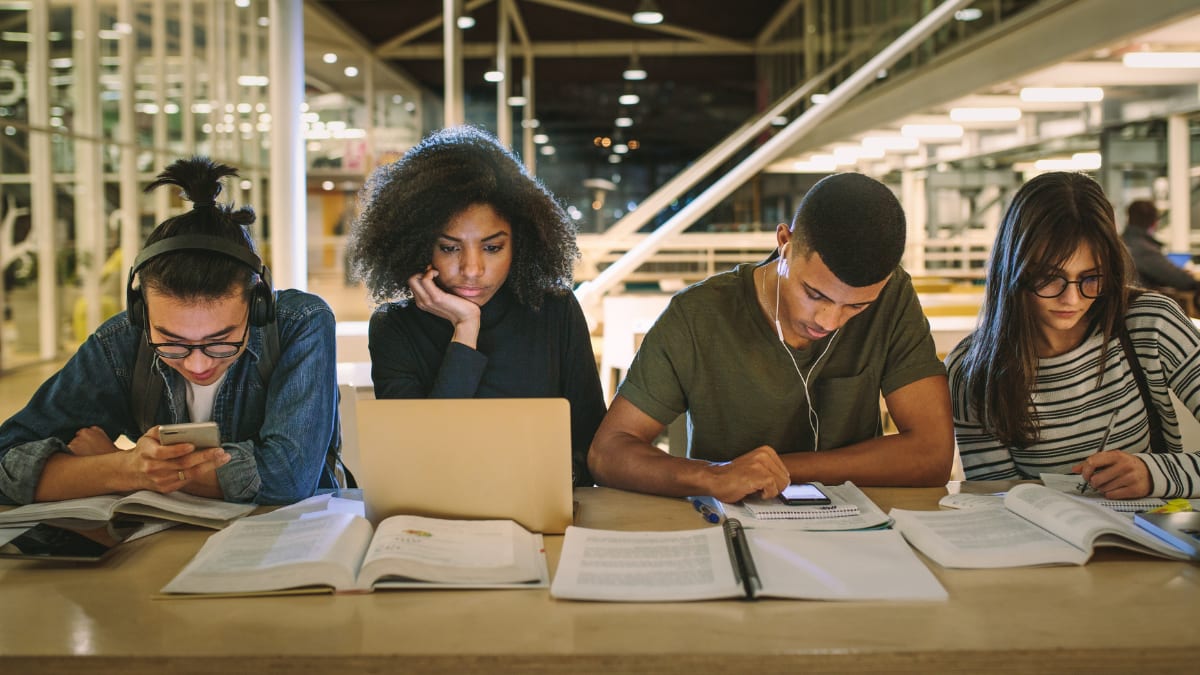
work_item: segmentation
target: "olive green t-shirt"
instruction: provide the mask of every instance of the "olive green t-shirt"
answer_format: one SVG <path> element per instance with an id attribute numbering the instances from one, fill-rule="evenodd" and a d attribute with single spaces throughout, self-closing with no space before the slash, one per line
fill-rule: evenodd
<path id="1" fill-rule="evenodd" d="M 774 328 L 760 310 L 754 286 L 754 264 L 743 264 L 731 271 L 711 277 L 676 294 L 644 340 L 618 393 L 657 421 L 667 426 L 685 411 L 689 414 L 689 457 L 714 461 L 728 461 L 764 444 L 784 453 L 814 449 L 806 390 L 796 368 L 809 378 L 808 388 L 819 423 L 819 450 L 837 449 L 882 434 L 878 398 L 920 379 L 945 374 L 908 273 L 898 267 L 876 302 L 833 335 L 793 351 L 795 367 Z"/>

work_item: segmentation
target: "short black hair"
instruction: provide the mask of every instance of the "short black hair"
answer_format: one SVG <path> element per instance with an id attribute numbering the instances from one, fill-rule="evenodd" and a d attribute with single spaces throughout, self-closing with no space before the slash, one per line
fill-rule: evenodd
<path id="1" fill-rule="evenodd" d="M 145 189 L 147 193 L 166 184 L 181 187 L 183 198 L 193 203 L 192 208 L 159 224 L 145 240 L 146 246 L 171 237 L 183 235 L 203 235 L 223 239 L 257 254 L 253 241 L 246 228 L 255 221 L 255 211 L 247 205 L 239 208 L 215 201 L 222 190 L 221 178 L 238 175 L 236 169 L 201 156 L 177 160 L 166 167 Z M 166 253 L 152 258 L 138 272 L 141 285 L 180 299 L 216 299 L 226 297 L 234 286 L 244 289 L 247 299 L 259 277 L 246 264 L 223 253 L 189 249 Z"/>
<path id="2" fill-rule="evenodd" d="M 523 165 L 489 133 L 476 128 L 465 126 L 436 131 L 407 152 L 400 160 L 375 169 L 360 192 L 360 212 L 353 224 L 347 253 L 356 276 L 362 279 L 376 302 L 404 301 L 410 276 L 424 271 L 432 261 L 434 246 L 451 218 L 474 204 L 489 204 L 512 228 L 513 261 L 504 285 L 521 304 L 538 310 L 545 295 L 566 293 L 571 290 L 574 261 L 578 256 L 574 224 L 548 190 L 528 173 Z"/>
<path id="3" fill-rule="evenodd" d="M 839 280 L 853 287 L 863 287 L 881 282 L 896 269 L 904 253 L 906 237 L 906 223 L 903 210 L 897 198 L 887 186 L 862 174 L 842 173 L 828 176 L 815 184 L 802 199 L 790 228 L 799 244 L 791 255 L 816 253 Z"/>
<path id="4" fill-rule="evenodd" d="M 1128 225 L 1144 230 L 1148 230 L 1158 220 L 1159 216 L 1157 208 L 1154 203 L 1148 200 L 1135 200 L 1127 206 Z"/>

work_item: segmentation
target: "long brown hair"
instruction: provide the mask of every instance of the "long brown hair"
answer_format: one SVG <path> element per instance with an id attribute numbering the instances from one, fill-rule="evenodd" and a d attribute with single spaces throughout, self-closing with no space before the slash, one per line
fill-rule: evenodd
<path id="1" fill-rule="evenodd" d="M 1102 276 L 1101 292 L 1088 311 L 1089 333 L 1098 329 L 1105 336 L 1096 375 L 1101 376 L 1109 342 L 1124 318 L 1131 299 L 1131 260 L 1117 232 L 1113 208 L 1099 185 L 1085 174 L 1058 172 L 1037 175 L 1017 191 L 1002 221 L 989 263 L 984 304 L 978 328 L 972 335 L 961 365 L 969 401 L 985 428 L 1010 447 L 1027 447 L 1039 440 L 1038 428 L 1032 416 L 1032 393 L 1038 366 L 1032 294 L 1033 283 L 1058 270 L 1084 243 L 1091 248 Z"/>

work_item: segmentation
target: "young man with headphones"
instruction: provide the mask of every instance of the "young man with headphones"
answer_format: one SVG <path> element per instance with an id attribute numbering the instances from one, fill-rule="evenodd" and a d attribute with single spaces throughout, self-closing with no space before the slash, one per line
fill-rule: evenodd
<path id="1" fill-rule="evenodd" d="M 861 174 L 836 174 L 817 182 L 803 198 L 792 224 L 777 227 L 778 249 L 763 264 L 746 264 L 705 280 L 677 294 L 645 338 L 593 442 L 589 455 L 589 468 L 600 485 L 670 496 L 710 495 L 731 503 L 751 494 L 771 499 L 791 482 L 855 483 L 860 486 L 928 486 L 944 484 L 949 478 L 954 442 L 947 379 L 908 274 L 898 265 L 904 251 L 906 228 L 902 207 L 887 187 Z M 689 431 L 688 459 L 667 455 L 652 444 L 665 427 L 686 411 Z M 883 437 L 878 404 L 881 392 L 900 433 Z"/>
<path id="2" fill-rule="evenodd" d="M 145 489 L 166 493 L 176 491 L 239 502 L 289 503 L 312 495 L 320 483 L 330 485 L 340 443 L 335 358 L 335 325 L 332 311 L 321 298 L 295 290 L 273 291 L 269 271 L 255 251 L 245 227 L 254 221 L 254 210 L 216 203 L 222 177 L 237 175 L 232 168 L 198 157 L 173 163 L 147 189 L 177 184 L 194 208 L 157 226 L 129 271 L 126 310 L 102 324 L 58 373 L 41 386 L 27 406 L 0 426 L 0 503 L 31 503 Z M 220 433 L 221 447 L 197 448 L 188 443 L 161 444 L 159 424 L 216 421 Z M 120 451 L 113 442 L 121 435 L 137 440 L 135 448 Z"/>

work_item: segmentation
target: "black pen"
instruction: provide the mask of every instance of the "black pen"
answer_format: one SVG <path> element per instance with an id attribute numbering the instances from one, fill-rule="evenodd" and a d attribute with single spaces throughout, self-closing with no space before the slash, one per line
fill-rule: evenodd
<path id="1" fill-rule="evenodd" d="M 1099 448 L 1093 456 L 1104 450 L 1107 445 L 1108 440 L 1114 427 L 1118 411 L 1120 410 L 1114 410 L 1109 420 L 1108 424 L 1100 442 Z M 1082 479 L 1078 487 L 1079 494 L 1084 494 L 1087 489 L 1091 487 L 1087 479 Z"/>

